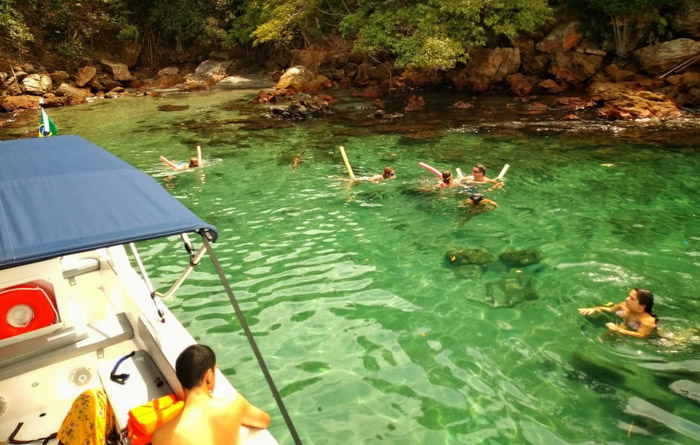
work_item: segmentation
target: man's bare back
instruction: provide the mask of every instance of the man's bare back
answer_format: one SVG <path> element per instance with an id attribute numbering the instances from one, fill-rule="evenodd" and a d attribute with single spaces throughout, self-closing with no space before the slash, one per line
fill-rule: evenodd
<path id="1" fill-rule="evenodd" d="M 183 386 L 185 403 L 181 412 L 173 419 L 156 430 L 152 437 L 152 445 L 238 445 L 241 425 L 257 428 L 267 428 L 270 423 L 270 417 L 267 413 L 252 405 L 241 394 L 236 394 L 231 397 L 215 399 L 210 395 L 214 388 L 216 370 L 214 352 L 202 345 L 193 345 L 185 350 L 178 359 L 176 370 L 179 379 Z M 202 370 L 202 354 L 207 355 L 210 364 Z M 196 367 L 192 362 L 199 363 L 200 369 L 191 369 Z M 194 359 L 195 354 L 200 357 Z"/>

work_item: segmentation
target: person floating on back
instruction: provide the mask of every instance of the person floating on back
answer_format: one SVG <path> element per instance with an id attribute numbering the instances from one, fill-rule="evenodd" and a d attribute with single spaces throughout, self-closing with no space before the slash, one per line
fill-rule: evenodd
<path id="1" fill-rule="evenodd" d="M 602 312 L 610 313 L 614 313 L 623 319 L 624 323 L 618 324 L 611 322 L 606 323 L 606 327 L 612 331 L 622 334 L 638 338 L 642 338 L 646 337 L 656 330 L 658 317 L 653 313 L 654 297 L 653 293 L 647 289 L 637 288 L 633 288 L 629 293 L 625 301 L 617 304 L 613 304 L 588 308 L 579 308 L 578 311 L 583 315 L 587 316 Z"/>
<path id="2" fill-rule="evenodd" d="M 504 183 L 491 178 L 486 177 L 485 173 L 487 168 L 482 164 L 477 164 L 473 167 L 472 174 L 459 179 L 459 183 L 488 183 L 493 185 L 487 191 L 492 191 L 497 188 L 502 188 Z"/>
<path id="3" fill-rule="evenodd" d="M 184 391 L 184 406 L 179 415 L 155 431 L 152 442 L 153 445 L 198 445 L 239 444 L 239 430 L 241 425 L 256 428 L 267 428 L 270 423 L 270 417 L 267 413 L 252 405 L 239 393 L 227 398 L 215 399 L 211 394 L 214 389 L 216 373 L 216 358 L 212 349 L 204 345 L 191 345 L 181 353 L 176 362 L 176 373 Z"/>

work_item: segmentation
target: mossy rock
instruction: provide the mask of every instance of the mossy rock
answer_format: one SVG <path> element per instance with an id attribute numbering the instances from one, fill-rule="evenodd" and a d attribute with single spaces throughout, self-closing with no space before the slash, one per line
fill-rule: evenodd
<path id="1" fill-rule="evenodd" d="M 446 252 L 445 257 L 446 260 L 449 264 L 458 266 L 465 265 L 479 265 L 486 264 L 492 261 L 493 259 L 492 255 L 480 249 L 475 249 L 465 248 L 463 249 L 451 249 Z"/>
<path id="2" fill-rule="evenodd" d="M 540 261 L 539 253 L 535 250 L 522 250 L 508 249 L 500 254 L 499 259 L 507 265 L 511 267 L 525 267 L 536 263 Z"/>
<path id="3" fill-rule="evenodd" d="M 535 281 L 532 277 L 516 275 L 507 275 L 497 282 L 487 284 L 484 297 L 484 301 L 488 306 L 496 308 L 501 307 L 512 307 L 522 302 L 536 300 L 538 296 L 535 291 Z"/>

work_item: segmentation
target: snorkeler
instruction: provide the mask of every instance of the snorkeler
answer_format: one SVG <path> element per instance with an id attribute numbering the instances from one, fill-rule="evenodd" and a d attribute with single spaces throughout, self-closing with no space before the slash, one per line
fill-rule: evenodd
<path id="1" fill-rule="evenodd" d="M 467 198 L 464 202 L 465 204 L 477 207 L 478 206 L 483 206 L 488 210 L 492 210 L 500 206 L 494 201 L 488 198 L 484 198 L 482 194 L 476 193 Z"/>
<path id="2" fill-rule="evenodd" d="M 618 324 L 611 322 L 606 323 L 606 327 L 612 331 L 638 338 L 642 338 L 646 337 L 656 330 L 658 317 L 653 313 L 654 296 L 652 292 L 646 289 L 638 288 L 634 288 L 629 293 L 625 301 L 617 304 L 577 309 L 581 314 L 587 316 L 602 312 L 614 313 L 624 320 L 624 324 Z"/>
<path id="3" fill-rule="evenodd" d="M 492 191 L 498 188 L 502 188 L 504 185 L 504 183 L 491 178 L 485 177 L 486 167 L 482 164 L 476 164 L 473 168 L 472 175 L 466 176 L 458 180 L 459 183 L 485 183 L 494 184 L 487 191 Z"/>

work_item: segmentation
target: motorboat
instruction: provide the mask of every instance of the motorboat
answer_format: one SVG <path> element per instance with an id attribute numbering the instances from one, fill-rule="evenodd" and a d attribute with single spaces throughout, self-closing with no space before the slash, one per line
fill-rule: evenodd
<path id="1" fill-rule="evenodd" d="M 38 440 L 56 433 L 75 398 L 88 388 L 102 388 L 110 403 L 121 444 L 129 443 L 126 431 L 128 410 L 171 392 L 182 398 L 183 393 L 175 373 L 175 361 L 183 349 L 196 341 L 160 299 L 174 293 L 207 252 L 211 258 L 248 336 L 249 332 L 213 250 L 218 230 L 202 220 L 171 195 L 154 179 L 99 147 L 79 137 L 68 135 L 0 142 L 0 441 Z M 139 242 L 166 237 L 170 243 L 182 241 L 189 259 L 187 267 L 166 293 L 155 292 L 136 247 Z M 276 444 L 275 438 L 266 430 L 241 428 L 241 443 Z M 219 370 L 214 397 L 235 393 L 234 387 Z M 197 249 L 190 236 L 202 244 Z M 253 341 L 256 358 L 262 359 Z M 263 360 L 262 371 L 270 377 Z"/>

